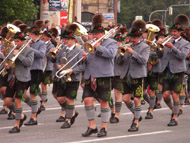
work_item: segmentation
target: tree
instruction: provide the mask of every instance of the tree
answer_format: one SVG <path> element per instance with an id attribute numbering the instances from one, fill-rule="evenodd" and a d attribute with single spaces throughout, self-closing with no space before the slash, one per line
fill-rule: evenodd
<path id="1" fill-rule="evenodd" d="M 121 2 L 121 11 L 118 15 L 118 23 L 126 24 L 128 28 L 130 28 L 133 21 L 134 21 L 135 17 L 136 16 L 140 15 L 143 16 L 143 20 L 147 22 L 149 20 L 149 16 L 152 11 L 159 10 L 166 10 L 170 5 L 177 4 L 185 4 L 183 3 L 189 4 L 189 0 L 120 0 Z M 169 16 L 167 12 L 167 25 L 171 25 L 173 23 L 173 19 L 179 14 L 183 14 L 182 13 L 187 15 L 190 16 L 190 12 L 189 7 L 175 7 L 173 10 L 174 12 L 172 16 Z M 152 19 L 151 20 L 155 19 L 159 19 L 163 20 L 164 19 L 163 15 L 165 14 L 163 13 L 156 13 L 152 15 Z"/>
<path id="2" fill-rule="evenodd" d="M 34 20 L 32 19 L 36 18 L 38 11 L 38 7 L 35 6 L 33 2 L 35 0 L 1 0 L 1 4 L 0 13 L 1 17 L 0 18 L 0 25 L 6 24 L 6 23 L 10 22 L 10 23 L 17 19 L 19 19 L 23 21 L 30 20 Z"/>

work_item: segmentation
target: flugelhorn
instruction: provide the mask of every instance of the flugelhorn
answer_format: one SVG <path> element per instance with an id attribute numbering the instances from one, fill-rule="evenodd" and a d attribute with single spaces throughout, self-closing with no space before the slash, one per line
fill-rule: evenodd
<path id="1" fill-rule="evenodd" d="M 116 29 L 119 27 L 116 27 L 109 30 L 109 31 L 97 40 L 92 43 L 91 44 L 87 42 L 84 44 L 84 48 L 88 53 L 93 54 L 94 52 L 94 47 L 97 43 L 102 41 L 108 38 L 113 35 L 116 31 Z"/>
<path id="2" fill-rule="evenodd" d="M 173 37 L 172 35 L 168 35 L 168 36 L 164 38 L 161 42 L 162 43 L 157 43 L 157 46 L 158 50 L 163 51 L 164 49 L 165 44 L 170 41 Z"/>
<path id="3" fill-rule="evenodd" d="M 57 54 L 57 52 L 61 47 L 63 44 L 58 44 L 60 45 L 57 45 L 55 49 L 53 50 L 55 51 L 49 52 L 49 56 L 55 59 Z"/>
<path id="4" fill-rule="evenodd" d="M 118 52 L 121 56 L 125 56 L 127 52 L 126 49 L 128 49 L 132 44 L 133 43 L 129 43 L 124 45 L 123 45 L 118 48 Z"/>

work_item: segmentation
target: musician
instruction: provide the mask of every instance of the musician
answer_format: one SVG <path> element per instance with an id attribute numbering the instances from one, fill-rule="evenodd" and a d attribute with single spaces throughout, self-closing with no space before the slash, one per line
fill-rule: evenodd
<path id="1" fill-rule="evenodd" d="M 182 87 L 182 83 L 184 75 L 185 70 L 186 72 L 185 59 L 189 50 L 189 44 L 186 40 L 182 39 L 180 35 L 182 30 L 183 30 L 183 27 L 188 25 L 189 27 L 189 20 L 187 16 L 181 14 L 181 15 L 176 16 L 175 21 L 171 28 L 170 26 L 171 34 L 173 37 L 172 41 L 167 42 L 165 46 L 164 51 L 158 51 L 158 55 L 161 59 L 161 72 L 163 72 L 163 96 L 164 100 L 168 106 L 172 111 L 172 117 L 169 123 L 168 122 L 168 126 L 176 126 L 178 125 L 177 118 L 179 110 L 179 95 L 181 91 Z M 172 94 L 173 102 L 173 106 L 170 98 L 170 94 Z M 157 41 L 160 42 L 162 41 Z"/>
<path id="2" fill-rule="evenodd" d="M 52 81 L 52 76 L 53 64 L 51 60 L 51 57 L 49 55 L 50 49 L 54 48 L 54 45 L 50 42 L 52 33 L 51 31 L 44 31 L 42 37 L 43 35 L 43 40 L 45 43 L 46 49 L 46 53 L 44 58 L 44 62 L 47 62 L 45 63 L 44 63 L 44 67 L 42 68 L 44 68 L 41 86 L 42 92 L 40 96 L 41 98 L 41 104 L 39 110 L 43 111 L 44 109 L 45 111 L 45 105 L 47 101 L 47 84 L 49 84 L 49 86 Z"/>
<path id="3" fill-rule="evenodd" d="M 79 65 L 81 63 L 79 63 L 72 69 L 68 69 L 71 67 L 80 59 L 82 58 L 82 53 L 78 53 L 80 52 L 80 50 L 76 45 L 75 39 L 75 35 L 74 34 L 77 28 L 77 25 L 73 24 L 69 24 L 66 29 L 62 35 L 62 38 L 65 38 L 65 42 L 66 46 L 63 50 L 60 51 L 60 56 L 57 57 L 57 68 L 58 70 L 62 68 L 63 65 L 70 61 L 66 67 L 65 66 L 64 70 L 69 70 L 68 74 L 65 76 L 59 79 L 59 83 L 57 86 L 57 99 L 59 103 L 65 104 L 64 102 L 63 102 L 66 97 L 66 110 L 65 120 L 61 128 L 62 129 L 70 128 L 74 123 L 75 122 L 75 118 L 78 116 L 78 112 L 74 110 L 75 106 L 74 105 L 74 99 L 76 99 L 77 95 L 77 91 L 79 87 L 79 83 L 81 79 L 81 73 L 75 70 Z M 61 76 L 60 72 L 56 74 L 59 76 Z M 71 59 L 75 56 L 76 56 L 72 61 Z"/>
<path id="4" fill-rule="evenodd" d="M 32 42 L 30 45 L 30 46 L 34 52 L 34 60 L 33 62 L 30 70 L 31 74 L 30 89 L 31 107 L 32 111 L 32 115 L 30 119 L 25 125 L 29 126 L 32 125 L 37 125 L 37 114 L 36 114 L 38 109 L 38 105 L 37 96 L 39 85 L 42 79 L 43 74 L 44 58 L 46 50 L 46 48 L 45 43 L 41 40 L 40 39 L 40 31 L 41 23 L 38 24 L 40 25 L 33 26 L 31 27 L 29 32 L 29 36 L 32 40 Z"/>
<path id="5" fill-rule="evenodd" d="M 125 81 L 123 85 L 124 87 L 123 100 L 129 109 L 134 115 L 134 119 L 133 119 L 131 127 L 127 131 L 132 132 L 138 131 L 139 127 L 139 121 L 143 118 L 140 118 L 141 112 L 141 96 L 143 96 L 143 89 L 144 79 L 147 75 L 147 64 L 149 56 L 150 50 L 149 46 L 141 40 L 142 32 L 144 31 L 145 27 L 145 22 L 142 20 L 137 20 L 133 22 L 131 31 L 128 35 L 132 44 L 131 46 L 126 49 L 126 50 L 130 55 L 128 72 L 125 78 L 126 78 L 126 83 Z M 135 106 L 133 109 L 133 104 L 131 100 L 131 97 L 132 93 L 134 96 L 134 102 Z"/>
<path id="6" fill-rule="evenodd" d="M 117 53 L 117 54 L 114 61 L 114 76 L 112 80 L 112 87 L 114 91 L 115 100 L 115 104 L 114 109 L 115 107 L 115 112 L 112 117 L 111 115 L 110 122 L 111 123 L 118 123 L 119 121 L 119 116 L 122 104 L 122 100 L 121 96 L 123 91 L 123 79 L 120 77 L 123 71 L 127 72 L 126 71 L 128 70 L 124 70 L 124 66 L 126 69 L 127 65 L 126 64 L 122 64 L 125 62 L 121 62 L 121 58 L 123 61 L 123 56 L 125 56 L 120 54 L 122 53 Z M 124 34 L 127 30 L 127 28 L 123 27 L 121 27 L 118 32 L 119 33 L 115 35 L 113 39 L 117 41 L 118 47 L 122 47 L 125 41 L 125 36 Z"/>
<path id="7" fill-rule="evenodd" d="M 160 71 L 161 65 L 161 61 L 159 58 L 159 64 L 158 62 L 159 66 L 158 79 L 158 88 L 156 92 L 157 101 L 156 101 L 154 109 L 160 109 L 161 107 L 162 94 L 162 90 L 163 78 L 162 73 Z M 156 41 L 158 41 L 160 39 L 164 39 L 167 35 L 167 33 L 166 28 L 161 26 L 160 28 L 159 26 L 160 30 L 157 34 L 156 37 Z"/>
<path id="8" fill-rule="evenodd" d="M 109 38 L 106 39 L 102 41 L 104 42 L 99 42 L 94 46 L 95 52 L 92 54 L 88 54 L 88 56 L 84 54 L 83 53 L 84 59 L 86 56 L 85 65 L 85 71 L 84 75 L 85 81 L 85 85 L 83 93 L 83 98 L 85 106 L 85 109 L 89 123 L 89 126 L 86 132 L 83 133 L 82 136 L 85 137 L 89 136 L 94 133 L 98 132 L 97 136 L 102 137 L 107 135 L 107 123 L 109 122 L 110 114 L 109 102 L 111 98 L 111 79 L 114 75 L 114 58 L 116 55 L 118 46 L 117 45 L 116 41 Z M 98 14 L 93 17 L 93 37 L 97 40 L 103 36 L 105 35 L 105 31 L 103 25 L 102 27 L 103 16 L 100 14 Z M 101 114 L 102 124 L 99 133 L 95 122 L 95 109 L 93 103 L 94 95 L 96 94 L 98 98 L 101 105 Z"/>
<path id="9" fill-rule="evenodd" d="M 0 76 L 0 92 L 3 97 L 4 100 L 5 96 L 6 88 L 8 85 L 8 73 L 10 72 L 9 67 L 7 63 L 4 63 L 2 67 L 0 67 L 2 69 L 4 66 L 5 70 L 6 73 L 7 71 L 7 74 L 5 73 L 5 76 L 3 72 Z M 8 45 L 6 48 L 6 44 L 7 44 L 5 40 L 4 40 L 6 37 L 9 30 L 8 30 L 7 26 L 4 26 L 1 30 L 2 41 L 1 50 L 3 55 L 2 55 L 3 57 L 2 58 L 8 55 L 10 51 L 9 52 L 10 48 Z M 10 120 L 14 120 L 15 118 L 15 105 L 14 103 L 12 104 L 8 107 L 10 110 L 8 114 L 8 115 L 7 119 Z M 4 102 L 3 108 L 1 113 L 6 114 L 7 114 L 7 110 L 6 109 L 7 107 Z"/>
<path id="10" fill-rule="evenodd" d="M 7 105 L 11 104 L 12 100 L 12 99 L 15 95 L 16 117 L 16 119 L 14 127 L 8 132 L 11 133 L 16 133 L 20 132 L 20 128 L 23 124 L 23 123 L 26 119 L 27 118 L 25 114 L 22 113 L 22 109 L 21 100 L 23 98 L 24 92 L 28 89 L 29 85 L 29 81 L 31 80 L 30 69 L 31 66 L 34 58 L 34 52 L 31 48 L 27 47 L 19 54 L 18 53 L 20 49 L 24 46 L 25 42 L 25 36 L 23 33 L 19 32 L 17 32 L 14 37 L 14 41 L 17 46 L 15 50 L 13 52 L 13 56 L 18 56 L 18 57 L 15 62 L 15 68 L 12 73 L 13 74 L 9 74 L 10 78 L 11 76 L 11 80 L 9 84 L 6 89 L 5 100 L 6 105 Z"/>
<path id="11" fill-rule="evenodd" d="M 150 46 L 150 52 L 149 59 L 147 65 L 148 70 L 148 74 L 146 79 L 147 85 L 149 88 L 149 96 L 150 94 L 149 106 L 148 111 L 145 117 L 145 119 L 153 119 L 153 108 L 155 107 L 156 97 L 156 93 L 155 93 L 158 88 L 158 77 L 159 69 L 160 65 L 158 56 L 156 52 L 157 49 L 155 45 L 156 44 L 156 40 L 157 32 L 155 32 L 152 38 L 152 44 L 148 45 Z M 161 20 L 157 19 L 156 19 L 152 21 L 153 27 L 155 24 L 155 29 L 161 27 L 162 25 L 162 24 Z"/>

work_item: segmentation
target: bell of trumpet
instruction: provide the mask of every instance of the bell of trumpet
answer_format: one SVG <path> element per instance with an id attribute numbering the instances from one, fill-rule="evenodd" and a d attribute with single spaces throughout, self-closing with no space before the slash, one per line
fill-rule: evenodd
<path id="1" fill-rule="evenodd" d="M 157 46 L 157 47 L 159 51 L 163 51 L 164 49 L 165 44 L 170 41 L 173 37 L 172 35 L 168 35 L 168 36 L 164 38 L 161 42 L 162 43 L 158 43 Z"/>
<path id="2" fill-rule="evenodd" d="M 50 52 L 49 51 L 49 56 L 54 59 L 56 58 L 57 52 L 60 48 L 61 48 L 62 44 L 59 44 L 55 49 L 54 51 Z"/>
<path id="3" fill-rule="evenodd" d="M 118 52 L 121 56 L 125 56 L 127 52 L 126 49 L 130 47 L 132 43 L 128 43 L 128 44 L 123 45 L 118 48 Z"/>

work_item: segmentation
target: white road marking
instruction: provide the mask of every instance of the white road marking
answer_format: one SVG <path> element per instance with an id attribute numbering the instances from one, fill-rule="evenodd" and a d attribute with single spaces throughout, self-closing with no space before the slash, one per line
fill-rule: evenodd
<path id="1" fill-rule="evenodd" d="M 6 129 L 13 128 L 13 126 L 9 126 L 5 127 L 0 127 L 0 130 Z M 38 125 L 44 125 L 44 123 L 38 123 Z M 23 125 L 22 127 L 29 127 L 24 125 Z"/>
<path id="2" fill-rule="evenodd" d="M 72 142 L 66 142 L 69 143 L 83 143 L 94 142 L 103 141 L 110 140 L 119 139 L 132 137 L 136 137 L 143 136 L 151 135 L 160 134 L 173 132 L 170 130 L 165 130 L 163 131 L 158 131 L 146 133 L 136 134 L 128 135 L 120 136 L 110 137 L 98 139 L 87 140 Z"/>

